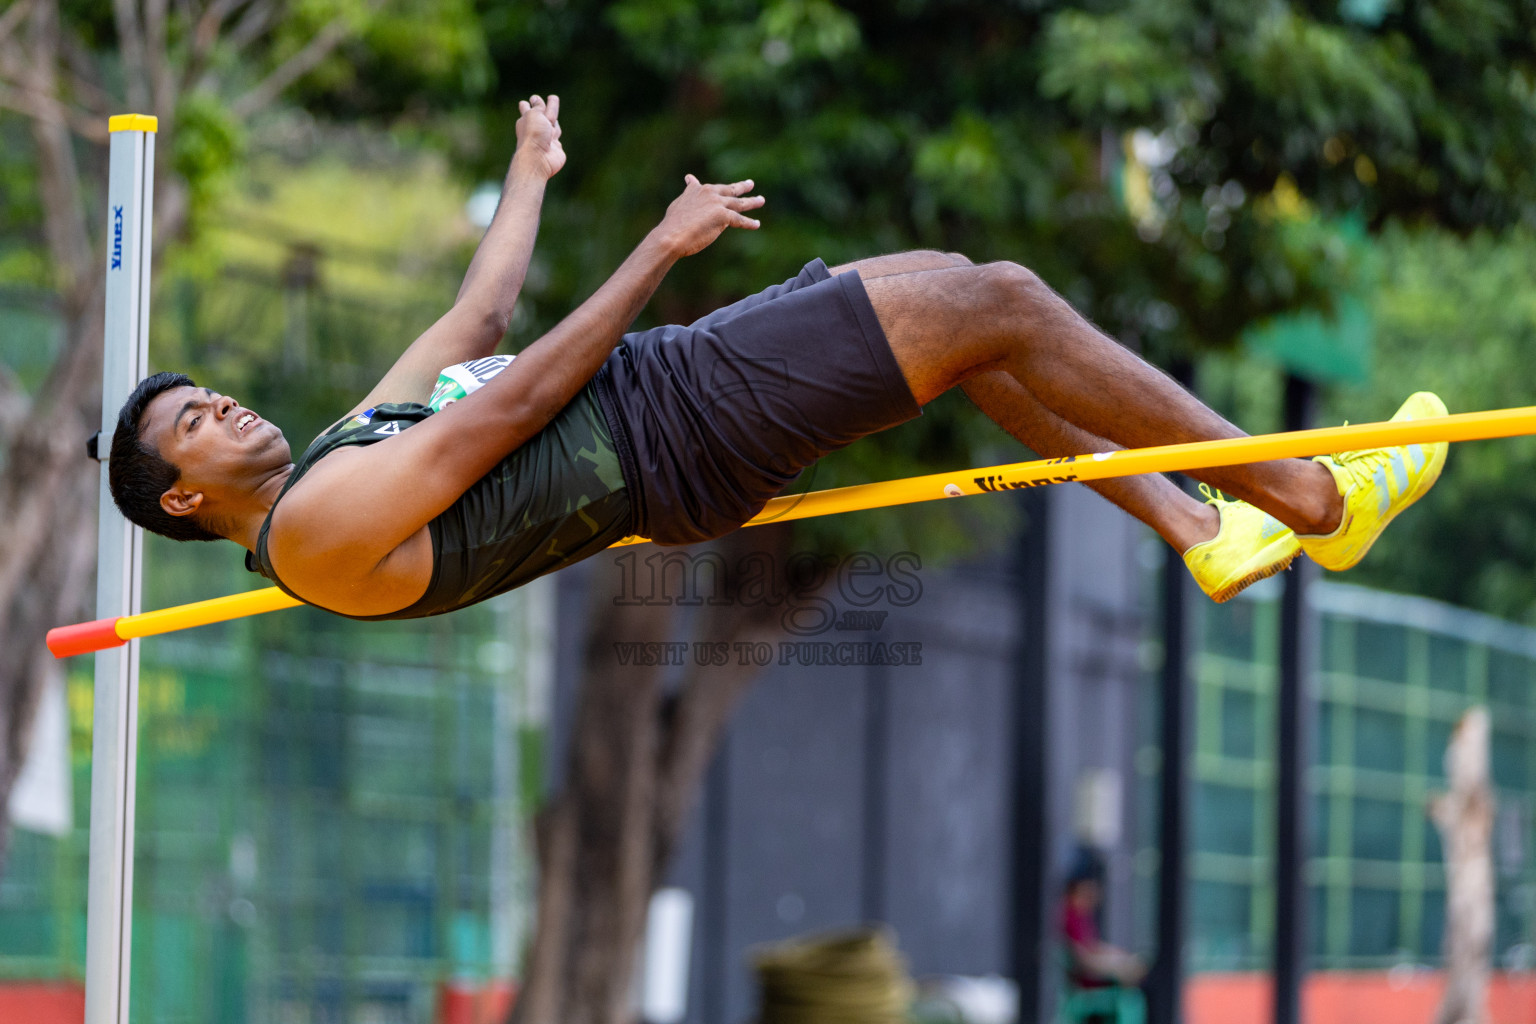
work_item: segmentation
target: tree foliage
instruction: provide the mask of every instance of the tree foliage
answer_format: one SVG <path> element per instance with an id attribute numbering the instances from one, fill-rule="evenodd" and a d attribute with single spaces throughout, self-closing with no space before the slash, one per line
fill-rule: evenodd
<path id="1" fill-rule="evenodd" d="M 1536 345 L 1536 296 L 1531 289 L 1531 267 L 1536 264 L 1536 235 L 1527 229 L 1499 236 L 1481 232 L 1462 239 L 1442 231 L 1392 229 L 1380 239 L 1381 282 L 1374 299 L 1378 336 L 1374 374 L 1366 385 L 1334 395 L 1329 408 L 1333 419 L 1359 422 L 1389 418 L 1402 399 L 1416 390 L 1436 390 L 1454 413 L 1536 404 L 1529 364 Z M 1522 437 L 1454 445 L 1438 486 L 1384 535 L 1350 581 L 1435 597 L 1516 620 L 1536 623 L 1536 486 L 1536 438 Z"/>
<path id="2" fill-rule="evenodd" d="M 1468 0 L 1463 18 L 1432 5 L 1143 2 L 1044 5 L 969 2 L 832 3 L 827 0 L 576 3 L 487 9 L 487 47 L 499 78 L 481 106 L 482 139 L 503 135 L 517 97 L 540 88 L 563 93 L 571 164 L 552 190 L 544 237 L 550 282 L 538 297 L 546 316 L 564 310 L 593 288 L 653 221 L 687 170 L 721 181 L 752 177 L 769 200 L 762 233 L 731 237 L 676 270 L 651 315 L 673 320 L 782 278 L 812 254 L 836 262 L 884 251 L 925 246 L 1027 263 L 1115 336 L 1158 357 L 1228 346 L 1254 321 L 1301 308 L 1331 309 L 1340 294 L 1363 290 L 1369 279 L 1358 248 L 1342 244 L 1329 218 L 1350 211 L 1376 227 L 1396 219 L 1431 220 L 1462 230 L 1536 218 L 1536 137 L 1527 131 L 1536 75 L 1529 3 Z M 1011 450 L 957 407 L 832 459 L 818 469 L 817 485 L 896 475 Z M 912 539 L 944 534 L 944 521 L 921 513 L 870 517 L 885 530 L 910 521 Z"/>

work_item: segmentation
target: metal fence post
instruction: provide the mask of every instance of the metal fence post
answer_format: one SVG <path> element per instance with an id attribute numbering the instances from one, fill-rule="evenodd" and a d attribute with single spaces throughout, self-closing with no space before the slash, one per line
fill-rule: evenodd
<path id="1" fill-rule="evenodd" d="M 1307 783 L 1316 706 L 1314 671 L 1316 648 L 1316 622 L 1308 607 L 1307 593 L 1316 568 L 1304 558 L 1286 576 L 1282 598 L 1277 707 L 1277 742 L 1275 900 L 1273 1024 L 1298 1024 L 1303 1018 L 1302 991 L 1307 971 L 1309 891 L 1306 876 L 1310 793 Z M 1301 430 L 1311 426 L 1317 387 L 1303 378 L 1288 374 L 1285 393 L 1285 430 Z"/>

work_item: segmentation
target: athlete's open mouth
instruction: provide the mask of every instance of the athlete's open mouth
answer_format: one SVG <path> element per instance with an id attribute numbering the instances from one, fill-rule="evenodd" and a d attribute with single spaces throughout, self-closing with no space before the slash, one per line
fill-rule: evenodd
<path id="1" fill-rule="evenodd" d="M 256 422 L 258 418 L 254 413 L 246 412 L 240 418 L 236 425 L 237 433 L 243 434 L 249 426 Z"/>

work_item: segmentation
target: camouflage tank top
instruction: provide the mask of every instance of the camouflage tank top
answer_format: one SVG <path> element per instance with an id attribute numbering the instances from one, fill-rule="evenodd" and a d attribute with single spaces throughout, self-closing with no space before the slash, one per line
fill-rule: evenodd
<path id="1" fill-rule="evenodd" d="M 384 615 L 347 617 L 362 619 L 416 618 L 449 612 L 486 599 L 595 554 L 632 532 L 632 507 L 621 458 L 600 391 L 604 369 L 544 429 L 505 458 L 428 525 L 434 557 L 431 581 L 424 595 L 409 607 Z M 273 507 L 322 458 L 340 447 L 378 443 L 426 419 L 436 411 L 430 404 L 381 404 L 338 424 L 317 438 L 301 456 Z M 450 370 L 480 369 L 481 384 L 511 359 L 494 357 L 504 361 L 489 372 L 479 362 L 446 369 L 431 403 L 440 408 L 463 396 L 462 373 L 450 380 Z M 271 512 L 259 531 L 256 552 L 247 554 L 246 567 L 268 578 L 296 599 L 274 572 L 267 552 Z M 365 500 L 389 500 L 382 494 Z"/>

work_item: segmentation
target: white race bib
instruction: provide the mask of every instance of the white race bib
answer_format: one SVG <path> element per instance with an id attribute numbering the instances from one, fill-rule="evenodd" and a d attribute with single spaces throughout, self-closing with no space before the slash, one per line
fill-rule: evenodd
<path id="1" fill-rule="evenodd" d="M 427 404 L 435 413 L 473 393 L 511 364 L 515 355 L 494 355 L 488 357 L 452 365 L 441 371 L 436 385 Z"/>

